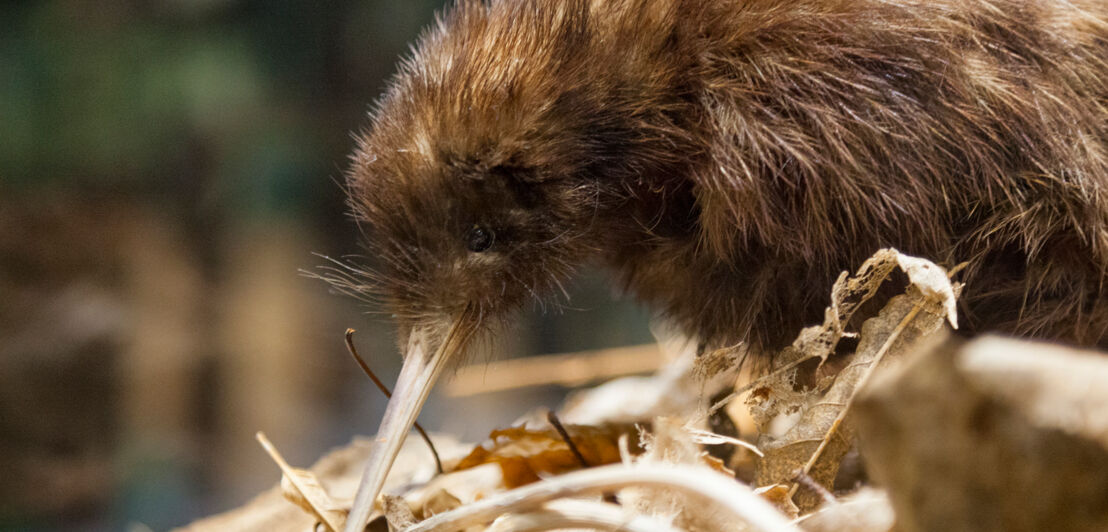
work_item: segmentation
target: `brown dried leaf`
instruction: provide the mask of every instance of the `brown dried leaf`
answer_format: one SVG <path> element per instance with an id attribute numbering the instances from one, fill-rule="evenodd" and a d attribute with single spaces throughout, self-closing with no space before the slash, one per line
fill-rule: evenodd
<path id="1" fill-rule="evenodd" d="M 421 508 L 421 514 L 425 516 L 430 516 L 457 508 L 463 504 L 461 500 L 453 493 L 449 490 L 443 489 L 435 492 L 424 501 Z"/>
<path id="2" fill-rule="evenodd" d="M 823 364 L 835 349 L 842 337 L 846 334 L 845 327 L 861 305 L 872 298 L 889 275 L 898 266 L 897 257 L 901 255 L 895 249 L 887 248 L 878 251 L 869 259 L 849 278 L 844 270 L 832 287 L 831 304 L 825 311 L 825 319 L 822 325 L 808 327 L 802 330 L 795 341 L 774 358 L 781 363 L 767 375 L 735 390 L 732 394 L 712 407 L 712 412 L 748 390 L 754 390 L 747 398 L 747 404 L 754 420 L 762 433 L 766 432 L 771 421 L 780 416 L 792 414 L 806 408 L 814 399 L 812 394 L 796 390 L 794 386 L 797 366 L 803 362 L 817 357 Z"/>
<path id="3" fill-rule="evenodd" d="M 289 465 L 262 432 L 257 432 L 256 438 L 282 471 L 283 475 L 281 482 L 282 492 L 285 498 L 313 515 L 331 531 L 336 532 L 341 530 L 346 520 L 349 509 L 341 507 L 333 501 L 314 474 L 310 470 L 293 468 Z"/>
<path id="4" fill-rule="evenodd" d="M 403 530 L 417 523 L 415 516 L 408 505 L 402 497 L 388 494 L 382 494 L 381 497 L 383 504 L 385 516 L 391 530 Z"/>
<path id="5" fill-rule="evenodd" d="M 846 271 L 842 272 L 832 288 L 831 305 L 826 309 L 824 323 L 820 326 L 809 327 L 803 330 L 793 344 L 782 352 L 781 359 L 786 364 L 795 360 L 805 360 L 817 357 L 825 361 L 834 350 L 845 331 L 845 324 L 849 322 L 859 307 L 874 296 L 882 284 L 897 265 L 897 259 L 901 254 L 893 248 L 886 248 L 878 251 L 857 270 L 854 275 L 848 278 Z"/>
<path id="6" fill-rule="evenodd" d="M 317 519 L 315 515 L 285 501 L 280 485 L 276 485 L 241 507 L 197 521 L 180 529 L 184 532 L 219 532 L 242 531 L 290 532 L 312 532 Z M 357 438 L 348 445 L 335 450 L 320 458 L 310 469 L 326 488 L 332 499 L 339 505 L 349 506 L 359 483 L 366 459 L 373 444 L 372 440 Z M 434 464 L 423 441 L 416 438 L 408 438 L 399 455 L 386 485 L 386 492 L 394 492 L 398 487 L 422 484 L 436 475 Z M 435 433 L 433 440 L 448 464 L 453 463 L 452 457 L 464 455 L 472 446 L 462 444 L 450 436 Z M 498 478 L 500 469 L 494 467 Z M 493 485 L 500 486 L 499 479 Z M 377 511 L 376 517 L 384 517 Z"/>
<path id="7" fill-rule="evenodd" d="M 490 463 L 437 476 L 426 484 L 412 489 L 402 496 L 416 517 L 422 519 L 472 503 L 504 490 L 504 473 L 497 463 Z"/>
<path id="8" fill-rule="evenodd" d="M 814 394 L 809 391 L 795 389 L 795 372 L 790 371 L 774 374 L 761 381 L 758 387 L 753 389 L 747 398 L 746 403 L 750 413 L 761 434 L 771 432 L 770 426 L 773 421 L 781 416 L 787 416 L 792 415 L 806 408 L 814 400 Z"/>
<path id="9" fill-rule="evenodd" d="M 809 330 L 792 346 L 815 349 L 809 358 L 824 357 L 842 335 L 843 311 L 854 312 L 863 299 L 872 296 L 884 278 L 895 266 L 902 263 L 913 269 L 912 282 L 922 279 L 923 285 L 910 284 L 907 294 L 893 298 L 878 315 L 863 324 L 857 349 L 845 367 L 830 380 L 830 385 L 822 395 L 803 407 L 796 406 L 798 394 L 783 377 L 754 394 L 749 401 L 757 410 L 756 417 L 763 426 L 771 416 L 801 410 L 799 420 L 779 438 L 765 433 L 758 443 L 767 456 L 759 462 L 756 472 L 756 485 L 791 483 L 801 472 L 824 486 L 831 486 L 842 458 L 854 443 L 853 427 L 846 417 L 854 396 L 885 356 L 897 356 L 909 350 L 923 338 L 940 329 L 956 291 L 942 273 L 940 282 L 929 270 L 943 272 L 941 268 L 927 261 L 901 255 L 894 250 L 883 250 L 864 265 L 855 279 L 837 283 L 833 295 L 835 303 L 827 312 L 828 319 L 818 334 Z M 812 509 L 822 501 L 817 494 L 803 490 L 795 500 L 801 509 Z"/>
<path id="10" fill-rule="evenodd" d="M 755 489 L 754 493 L 760 496 L 768 501 L 772 504 L 783 514 L 791 519 L 798 519 L 800 511 L 793 501 L 790 492 L 790 486 L 786 484 L 772 484 L 774 485 L 764 486 Z"/>
<path id="11" fill-rule="evenodd" d="M 505 487 L 510 489 L 537 481 L 543 477 L 566 472 L 581 468 L 581 464 L 558 433 L 552 429 L 534 430 L 521 427 L 494 430 L 490 434 L 490 442 L 478 446 L 456 466 L 455 471 L 464 470 L 488 463 L 497 463 L 503 471 Z M 611 424 L 597 427 L 577 425 L 566 425 L 569 436 L 590 467 L 620 462 L 618 442 L 621 435 L 628 434 L 634 438 L 637 433 L 632 425 Z"/>

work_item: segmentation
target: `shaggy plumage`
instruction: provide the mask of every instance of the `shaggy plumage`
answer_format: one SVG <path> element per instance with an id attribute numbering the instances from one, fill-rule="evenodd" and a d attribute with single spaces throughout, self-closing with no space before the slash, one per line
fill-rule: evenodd
<path id="1" fill-rule="evenodd" d="M 361 136 L 348 181 L 350 202 L 384 268 L 358 288 L 380 292 L 404 326 L 451 319 L 468 307 L 481 323 L 490 323 L 532 297 L 549 297 L 576 266 L 595 259 L 611 267 L 628 289 L 711 346 L 745 341 L 761 349 L 781 345 L 805 325 L 821 321 L 829 287 L 840 271 L 855 268 L 878 248 L 889 246 L 951 265 L 966 261 L 963 326 L 1092 344 L 1108 343 L 1108 6 L 1101 0 L 462 0 L 421 39 L 374 112 L 372 127 Z"/>

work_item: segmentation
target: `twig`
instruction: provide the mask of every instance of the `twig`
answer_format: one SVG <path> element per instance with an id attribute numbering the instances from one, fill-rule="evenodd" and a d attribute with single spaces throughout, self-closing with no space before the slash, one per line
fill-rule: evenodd
<path id="1" fill-rule="evenodd" d="M 390 400 L 392 396 L 391 392 L 375 374 L 364 360 L 360 357 L 354 345 L 352 337 L 356 331 L 351 328 L 347 328 L 345 335 L 345 340 L 347 348 L 349 352 L 363 371 L 386 397 Z M 443 474 L 444 470 L 438 453 L 434 445 L 426 431 L 417 422 L 413 425 L 429 448 L 432 454 L 439 474 Z"/>
<path id="2" fill-rule="evenodd" d="M 551 426 L 556 430 L 583 468 L 588 468 L 589 464 L 571 438 L 569 434 L 556 415 L 553 410 L 548 410 L 547 415 L 547 419 Z"/>
<path id="3" fill-rule="evenodd" d="M 431 517 L 409 528 L 404 532 L 442 532 L 463 529 L 469 526 L 490 522 L 504 513 L 525 511 L 554 499 L 584 494 L 601 493 L 626 487 L 653 487 L 679 491 L 707 502 L 729 514 L 732 521 L 747 523 L 754 531 L 775 532 L 799 532 L 799 528 L 792 524 L 769 503 L 732 478 L 701 466 L 674 466 L 658 464 L 646 464 L 629 467 L 617 464 L 572 472 L 495 495 Z"/>

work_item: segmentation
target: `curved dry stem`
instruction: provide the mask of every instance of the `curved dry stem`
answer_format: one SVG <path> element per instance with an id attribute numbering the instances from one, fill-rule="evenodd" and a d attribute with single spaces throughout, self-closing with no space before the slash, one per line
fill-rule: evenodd
<path id="1" fill-rule="evenodd" d="M 685 429 L 693 438 L 693 442 L 703 445 L 709 445 L 728 444 L 737 446 L 746 449 L 750 451 L 760 458 L 764 458 L 765 454 L 757 445 L 737 438 L 722 435 L 710 432 L 705 430 L 693 428 L 686 426 Z"/>
<path id="2" fill-rule="evenodd" d="M 797 528 L 771 505 L 734 479 L 704 467 L 650 464 L 634 466 L 614 465 L 593 468 L 563 475 L 496 495 L 429 518 L 409 528 L 404 532 L 446 532 L 489 522 L 503 514 L 528 510 L 553 499 L 586 494 L 595 494 L 627 487 L 655 487 L 678 491 L 713 505 L 720 511 L 730 514 L 734 521 L 747 523 L 751 530 L 774 532 L 800 532 Z"/>
<path id="3" fill-rule="evenodd" d="M 485 532 L 534 532 L 570 528 L 579 528 L 631 532 L 679 532 L 678 529 L 660 520 L 646 516 L 629 514 L 625 509 L 615 504 L 592 501 L 576 500 L 560 500 L 549 502 L 540 509 L 531 512 L 506 515 L 498 519 Z"/>
<path id="4" fill-rule="evenodd" d="M 348 351 L 362 370 L 371 380 L 379 390 L 387 399 L 391 400 L 392 394 L 388 388 L 376 375 L 358 352 L 353 342 L 353 335 L 356 331 L 352 328 L 348 328 L 345 333 L 345 343 Z M 436 466 L 437 473 L 441 475 L 444 471 L 440 457 L 430 437 L 423 427 L 416 421 L 413 425 L 430 450 Z"/>

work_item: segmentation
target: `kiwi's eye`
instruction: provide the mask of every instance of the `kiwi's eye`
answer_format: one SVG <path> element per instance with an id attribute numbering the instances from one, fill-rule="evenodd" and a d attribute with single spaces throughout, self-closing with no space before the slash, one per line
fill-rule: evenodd
<path id="1" fill-rule="evenodd" d="M 465 236 L 467 249 L 472 252 L 482 252 L 488 250 L 492 245 L 494 241 L 494 235 L 492 231 L 481 226 L 475 225 L 467 231 Z"/>

